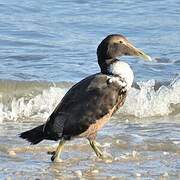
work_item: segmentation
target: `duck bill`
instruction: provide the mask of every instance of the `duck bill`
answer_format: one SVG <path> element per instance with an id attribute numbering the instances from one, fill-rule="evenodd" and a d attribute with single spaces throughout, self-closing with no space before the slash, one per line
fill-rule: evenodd
<path id="1" fill-rule="evenodd" d="M 128 47 L 128 53 L 127 54 L 131 56 L 135 56 L 141 58 L 146 61 L 152 61 L 152 58 L 141 50 L 133 46 L 133 45 L 129 43 L 125 45 Z"/>
<path id="2" fill-rule="evenodd" d="M 152 61 L 152 58 L 148 55 L 147 54 L 140 50 L 138 50 L 137 53 L 137 55 L 134 55 L 141 58 L 145 60 L 146 61 Z"/>

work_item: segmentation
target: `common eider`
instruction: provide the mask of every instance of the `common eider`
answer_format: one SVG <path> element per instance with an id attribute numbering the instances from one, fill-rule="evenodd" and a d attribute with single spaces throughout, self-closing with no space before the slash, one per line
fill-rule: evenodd
<path id="1" fill-rule="evenodd" d="M 56 141 L 60 140 L 59 144 L 55 152 L 52 153 L 51 160 L 57 162 L 65 142 L 75 137 L 86 137 L 98 157 L 102 158 L 103 154 L 97 146 L 95 141 L 97 133 L 109 120 L 114 113 L 124 104 L 128 91 L 131 87 L 134 77 L 133 72 L 128 64 L 116 58 L 124 55 L 141 57 L 145 60 L 151 60 L 151 58 L 142 51 L 133 46 L 125 37 L 119 34 L 113 34 L 107 36 L 99 45 L 97 49 L 97 57 L 101 72 L 87 77 L 76 84 L 67 92 L 61 101 L 49 117 L 46 123 L 20 134 L 21 138 L 25 139 L 33 144 L 37 144 L 43 140 L 52 140 Z"/>

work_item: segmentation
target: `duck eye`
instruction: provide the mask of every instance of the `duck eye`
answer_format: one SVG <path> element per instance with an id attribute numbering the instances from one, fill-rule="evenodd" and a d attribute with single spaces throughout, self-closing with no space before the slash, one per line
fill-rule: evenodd
<path id="1" fill-rule="evenodd" d="M 123 44 L 123 41 L 120 40 L 119 43 L 122 44 Z"/>

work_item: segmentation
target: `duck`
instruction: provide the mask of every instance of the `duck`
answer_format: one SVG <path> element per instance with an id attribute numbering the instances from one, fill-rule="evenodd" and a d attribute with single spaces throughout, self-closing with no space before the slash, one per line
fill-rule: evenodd
<path id="1" fill-rule="evenodd" d="M 97 48 L 97 58 L 100 69 L 100 72 L 89 76 L 83 79 L 70 88 L 49 117 L 46 122 L 32 129 L 21 133 L 19 136 L 34 145 L 39 143 L 44 140 L 59 141 L 59 143 L 56 150 L 50 153 L 52 154 L 51 160 L 57 163 L 60 159 L 60 155 L 66 142 L 76 138 L 86 138 L 97 156 L 98 158 L 104 158 L 102 150 L 98 146 L 96 141 L 97 133 L 110 119 L 117 110 L 123 106 L 134 79 L 134 75 L 133 71 L 128 63 L 121 60 L 120 57 L 125 56 L 133 56 L 141 58 L 147 61 L 151 61 L 151 57 L 143 52 L 143 51 L 135 47 L 127 38 L 120 34 L 112 34 L 104 38 Z"/>

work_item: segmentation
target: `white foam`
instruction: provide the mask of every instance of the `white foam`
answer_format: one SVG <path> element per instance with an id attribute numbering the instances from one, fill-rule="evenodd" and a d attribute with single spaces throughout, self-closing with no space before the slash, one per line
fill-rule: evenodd
<path id="1" fill-rule="evenodd" d="M 122 114 L 127 115 L 132 115 L 141 118 L 145 117 L 158 116 L 162 116 L 171 114 L 175 110 L 173 104 L 175 105 L 176 110 L 179 114 L 178 104 L 180 104 L 180 80 L 176 79 L 176 80 L 172 82 L 169 86 L 162 86 L 157 90 L 154 89 L 155 84 L 155 80 L 151 80 L 144 82 L 139 82 L 140 89 L 133 88 L 130 90 L 125 103 L 123 107 L 118 111 Z M 25 120 L 33 118 L 39 118 L 45 121 L 60 101 L 68 89 L 57 87 L 50 87 L 39 92 L 35 95 L 29 94 L 24 94 L 21 96 L 14 96 L 13 94 L 5 104 L 2 100 L 1 102 L 2 97 L 0 97 L 0 122 L 7 120 L 15 120 L 13 121 L 21 120 L 25 121 Z"/>
<path id="2" fill-rule="evenodd" d="M 39 118 L 46 119 L 50 114 L 56 106 L 60 101 L 64 95 L 67 90 L 65 89 L 58 88 L 54 87 L 49 87 L 51 88 L 41 91 L 43 92 L 33 97 L 24 97 L 17 98 L 13 97 L 11 102 L 9 105 L 5 105 L 1 103 L 0 104 L 0 121 L 1 123 L 4 119 L 13 120 L 15 121 L 19 119 L 34 118 Z"/>
<path id="3" fill-rule="evenodd" d="M 138 89 L 133 88 L 130 90 L 125 103 L 123 107 L 120 110 L 120 112 L 125 114 L 128 115 L 132 115 L 140 118 L 144 117 L 157 116 L 162 116 L 167 115 L 173 112 L 172 104 L 176 104 L 175 105 L 180 103 L 180 81 L 177 80 L 172 82 L 168 87 L 164 86 L 161 86 L 157 91 L 154 89 L 155 85 L 155 80 L 150 80 L 146 82 L 140 82 L 137 84 L 141 87 Z"/>

